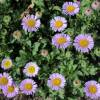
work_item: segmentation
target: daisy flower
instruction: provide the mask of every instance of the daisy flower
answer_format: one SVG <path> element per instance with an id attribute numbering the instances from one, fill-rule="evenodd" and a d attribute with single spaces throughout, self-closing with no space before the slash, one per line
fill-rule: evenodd
<path id="1" fill-rule="evenodd" d="M 70 36 L 66 34 L 62 34 L 64 33 L 60 34 L 57 34 L 53 36 L 52 41 L 53 46 L 54 45 L 58 48 L 64 48 L 64 49 L 68 47 L 71 43 L 70 40 Z"/>
<path id="2" fill-rule="evenodd" d="M 12 80 L 11 76 L 7 73 L 4 72 L 3 74 L 0 74 L 0 87 L 1 89 L 7 86 L 7 85 L 11 85 L 12 84 Z"/>
<path id="3" fill-rule="evenodd" d="M 62 74 L 56 73 L 52 73 L 54 74 L 51 74 L 47 82 L 48 87 L 49 87 L 53 90 L 61 90 L 59 89 L 64 88 L 65 84 L 65 80 L 64 76 L 60 75 Z"/>
<path id="4" fill-rule="evenodd" d="M 69 15 L 74 15 L 78 13 L 79 11 L 79 4 L 75 2 L 65 2 L 62 7 L 62 10 L 64 14 Z"/>
<path id="5" fill-rule="evenodd" d="M 18 93 L 19 90 L 18 87 L 13 84 L 11 85 L 7 85 L 9 86 L 5 87 L 1 90 L 3 90 L 4 97 L 5 96 L 9 98 L 15 97 Z"/>
<path id="6" fill-rule="evenodd" d="M 39 20 L 36 16 L 32 15 L 28 15 L 22 19 L 22 25 L 24 30 L 30 32 L 36 31 L 35 32 L 39 29 L 41 23 L 40 22 L 40 18 Z"/>
<path id="7" fill-rule="evenodd" d="M 24 79 L 20 84 L 20 88 L 21 92 L 27 95 L 31 95 L 36 92 L 37 88 L 37 84 L 31 79 Z"/>
<path id="8" fill-rule="evenodd" d="M 31 77 L 35 77 L 38 73 L 40 68 L 39 68 L 37 64 L 33 62 L 30 62 L 26 64 L 24 70 L 23 71 L 25 75 Z"/>
<path id="9" fill-rule="evenodd" d="M 50 21 L 50 26 L 52 29 L 53 30 L 56 32 L 56 31 L 60 32 L 64 30 L 67 26 L 67 21 L 64 17 L 56 16 L 58 17 L 53 17 L 55 18 Z"/>
<path id="10" fill-rule="evenodd" d="M 90 36 L 92 35 L 86 34 L 82 34 L 78 35 L 75 39 L 74 42 L 73 46 L 74 45 L 77 51 L 80 51 L 84 53 L 86 52 L 90 52 L 88 51 L 91 50 L 94 46 L 94 42 L 92 37 Z"/>
<path id="11" fill-rule="evenodd" d="M 84 91 L 87 97 L 88 97 L 94 100 L 94 99 L 98 99 L 96 98 L 100 97 L 100 84 L 93 80 L 89 81 L 85 83 Z"/>
<path id="12" fill-rule="evenodd" d="M 1 69 L 2 67 L 5 71 L 6 70 L 12 67 L 13 63 L 12 65 L 12 60 L 9 58 L 4 58 L 1 63 Z"/>

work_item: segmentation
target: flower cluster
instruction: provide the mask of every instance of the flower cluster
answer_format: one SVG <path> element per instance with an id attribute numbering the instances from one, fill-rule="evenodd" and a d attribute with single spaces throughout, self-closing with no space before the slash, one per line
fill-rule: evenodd
<path id="1" fill-rule="evenodd" d="M 25 95 L 30 95 L 34 94 L 37 90 L 37 86 L 38 87 L 35 81 L 32 79 L 31 78 L 36 76 L 36 74 L 37 76 L 40 69 L 36 63 L 34 62 L 30 62 L 26 64 L 23 70 L 23 72 L 27 77 L 31 77 L 29 78 L 27 78 L 22 81 L 19 85 L 16 85 L 14 81 L 10 75 L 8 73 L 4 72 L 3 75 L 1 72 L 0 75 L 0 90 L 1 88 L 3 92 L 6 97 L 10 98 L 14 97 L 20 93 L 27 94 Z M 65 84 L 65 80 L 64 76 L 58 73 L 54 73 L 51 75 L 50 76 L 47 82 L 48 87 L 49 87 L 53 90 L 58 90 L 62 88 L 64 88 Z M 8 68 L 11 68 L 12 62 L 13 61 L 9 58 L 5 58 L 1 61 L 3 62 L 2 67 L 3 65 L 4 70 L 8 70 L 4 68 L 7 68 L 5 67 L 11 66 Z"/>
<path id="2" fill-rule="evenodd" d="M 89 50 L 91 50 L 93 48 L 94 44 L 93 38 L 88 34 L 82 34 L 78 35 L 75 39 L 73 44 L 78 52 L 79 51 L 86 53 L 84 52 L 89 52 Z M 37 30 L 40 26 L 40 22 L 39 18 L 38 20 L 36 16 L 32 15 L 27 15 L 27 16 L 23 18 L 22 22 L 23 28 L 24 30 L 30 32 L 37 31 Z M 59 34 L 61 33 L 57 33 L 54 37 L 53 35 L 52 42 L 52 44 L 56 46 L 58 48 L 64 48 L 64 49 L 68 47 L 70 44 L 71 46 L 71 40 L 69 35 L 63 33 Z M 67 26 L 67 21 L 64 17 L 58 16 L 54 17 L 50 22 L 50 26 L 52 30 L 56 32 L 60 32 L 64 31 Z M 71 15 L 69 16 L 77 14 L 79 11 L 79 5 L 75 2 L 76 3 L 72 2 L 65 2 L 63 5 L 62 10 L 63 8 L 63 13 L 67 15 Z"/>
<path id="3" fill-rule="evenodd" d="M 81 14 L 81 1 L 77 0 L 73 2 L 66 2 L 62 5 L 61 12 L 53 15 L 46 20 L 50 19 L 50 20 L 43 23 L 42 22 L 46 19 L 42 20 L 42 14 L 43 10 L 39 13 L 33 14 L 33 12 L 30 12 L 30 8 L 32 10 L 33 9 L 35 4 L 30 5 L 26 11 L 24 13 L 26 12 L 25 17 L 23 13 L 22 16 L 21 25 L 23 30 L 19 30 L 13 31 L 13 34 L 11 38 L 11 42 L 7 42 L 7 45 L 3 46 L 4 50 L 6 50 L 6 46 L 10 48 L 5 52 L 1 58 L 0 69 L 0 89 L 4 95 L 8 98 L 12 98 L 20 94 L 29 95 L 33 95 L 37 92 L 39 92 L 40 94 L 42 87 L 39 91 L 38 87 L 42 84 L 44 86 L 45 82 L 48 90 L 47 96 L 50 91 L 50 93 L 54 91 L 56 93 L 53 95 L 59 94 L 71 83 L 71 88 L 75 87 L 76 90 L 72 89 L 72 95 L 74 94 L 76 95 L 77 90 L 81 92 L 80 88 L 87 98 L 94 100 L 100 98 L 100 83 L 94 80 L 90 80 L 86 82 L 84 88 L 82 85 L 83 82 L 79 79 L 79 76 L 83 76 L 94 75 L 94 72 L 96 72 L 98 68 L 94 68 L 96 65 L 92 64 L 98 60 L 98 58 L 94 57 L 94 56 L 91 51 L 94 47 L 95 50 L 94 44 L 96 41 L 95 42 L 95 35 L 91 34 L 89 29 L 88 31 L 89 26 L 91 27 L 90 22 L 91 24 L 91 19 L 89 20 L 89 24 L 87 23 L 85 18 L 81 23 L 81 20 L 78 19 L 82 19 Z M 87 15 L 86 18 L 94 11 L 100 8 L 100 2 L 96 0 L 92 3 L 90 8 L 86 9 L 82 15 L 82 16 Z M 6 16 L 3 20 L 8 26 L 12 18 L 8 16 Z M 6 36 L 7 30 L 5 33 L 5 31 L 1 33 L 5 35 L 2 37 L 2 44 L 7 41 L 5 40 L 7 39 L 3 40 L 5 37 L 8 39 L 10 38 Z M 17 78 L 14 78 L 14 75 L 18 75 L 16 74 L 20 75 L 21 74 L 23 78 L 17 82 L 16 83 Z M 48 9 L 53 11 L 55 9 L 59 9 L 58 5 Z M 94 54 L 99 55 L 99 51 L 97 47 Z M 77 32 L 75 32 L 78 25 L 82 25 Z M 76 25 L 75 25 L 78 20 L 80 24 Z M 13 48 L 11 49 L 9 46 L 10 43 Z M 88 60 L 88 58 L 89 58 L 92 63 L 91 64 Z M 92 21 L 96 21 L 96 19 L 93 15 L 94 20 Z M 0 54 L 3 50 L 0 49 Z M 48 67 L 52 65 L 53 67 L 51 68 Z M 96 60 L 93 62 L 91 61 L 94 59 Z M 58 96 L 60 97 L 61 96 L 62 99 L 62 94 Z M 49 32 L 46 35 L 45 32 Z M 74 34 L 70 34 L 71 31 Z M 19 48 L 17 48 L 16 44 L 17 44 Z M 71 55 L 72 52 L 76 52 L 74 53 Z M 55 1 L 50 1 L 51 3 Z M 83 25 L 84 23 L 88 25 Z M 89 56 L 90 57 L 85 58 L 87 56 Z M 2 59 L 4 56 L 6 58 Z M 54 69 L 54 66 L 58 66 L 56 67 Z M 16 71 L 15 74 L 14 73 L 13 75 L 14 71 Z M 91 56 L 89 53 L 90 52 L 91 52 Z M 47 67 L 42 67 L 42 66 L 46 66 Z M 35 9 L 36 11 L 39 9 Z M 74 21 L 76 22 L 74 25 Z M 14 58 L 13 60 L 13 56 L 15 56 Z M 18 68 L 16 67 L 14 66 L 18 66 Z M 44 29 L 49 28 L 46 30 Z M 49 37 L 46 39 L 44 38 Z M 87 61 L 87 62 L 86 64 L 85 61 Z M 83 6 L 85 5 L 84 3 Z M 73 21 L 73 26 L 72 24 Z M 21 33 L 26 33 L 24 34 Z M 44 33 L 42 34 L 39 33 Z M 51 48 L 49 49 L 46 48 Z M 73 58 L 76 57 L 75 59 Z"/>

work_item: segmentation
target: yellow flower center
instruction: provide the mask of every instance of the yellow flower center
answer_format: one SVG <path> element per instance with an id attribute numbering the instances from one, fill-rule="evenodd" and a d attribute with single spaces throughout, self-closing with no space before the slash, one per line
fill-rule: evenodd
<path id="1" fill-rule="evenodd" d="M 27 26 L 33 28 L 31 27 L 35 27 L 36 21 L 33 19 L 28 19 L 27 22 Z"/>
<path id="2" fill-rule="evenodd" d="M 90 85 L 88 89 L 91 94 L 95 94 L 97 91 L 97 89 L 95 85 Z"/>
<path id="3" fill-rule="evenodd" d="M 30 83 L 26 83 L 24 86 L 25 90 L 29 91 L 32 90 L 32 84 Z"/>
<path id="4" fill-rule="evenodd" d="M 27 72 L 32 74 L 35 73 L 35 67 L 33 66 L 29 66 L 27 70 Z"/>
<path id="5" fill-rule="evenodd" d="M 8 83 L 8 79 L 5 77 L 1 77 L 0 80 L 0 85 L 7 85 Z"/>
<path id="6" fill-rule="evenodd" d="M 70 13 L 72 12 L 76 9 L 73 5 L 69 5 L 66 7 L 66 11 Z"/>
<path id="7" fill-rule="evenodd" d="M 84 48 L 88 46 L 89 45 L 89 41 L 86 39 L 82 39 L 79 41 L 79 45 Z"/>
<path id="8" fill-rule="evenodd" d="M 62 44 L 66 43 L 67 41 L 65 37 L 61 37 L 57 39 L 57 43 L 61 45 Z"/>
<path id="9" fill-rule="evenodd" d="M 55 27 L 58 28 L 62 27 L 63 26 L 63 22 L 59 20 L 55 21 Z"/>
<path id="10" fill-rule="evenodd" d="M 4 68 L 8 69 L 9 68 L 12 66 L 12 62 L 10 60 L 6 60 L 4 63 Z"/>
<path id="11" fill-rule="evenodd" d="M 61 82 L 61 79 L 59 78 L 56 78 L 52 79 L 52 84 L 55 86 L 60 86 Z"/>
<path id="12" fill-rule="evenodd" d="M 10 93 L 14 92 L 15 89 L 14 86 L 8 86 L 8 93 Z"/>

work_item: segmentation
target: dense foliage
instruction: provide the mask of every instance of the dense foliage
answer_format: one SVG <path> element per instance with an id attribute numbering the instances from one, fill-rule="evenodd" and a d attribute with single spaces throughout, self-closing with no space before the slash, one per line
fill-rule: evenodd
<path id="1" fill-rule="evenodd" d="M 3 59 L 8 57 L 12 59 L 13 63 L 13 67 L 11 69 L 7 70 L 6 71 L 1 68 L 0 69 L 0 73 L 6 72 L 10 74 L 14 80 L 14 82 L 18 85 L 19 85 L 21 81 L 27 77 L 23 72 L 24 66 L 30 61 L 36 62 L 40 68 L 40 70 L 37 76 L 32 78 L 38 85 L 38 89 L 36 93 L 35 92 L 35 96 L 44 98 L 43 99 L 43 100 L 47 100 L 49 98 L 56 100 L 58 99 L 61 100 L 78 100 L 78 98 L 83 98 L 84 100 L 85 96 L 83 90 L 85 82 L 91 80 L 95 80 L 100 83 L 100 64 L 99 60 L 100 54 L 100 27 L 99 29 L 100 23 L 100 10 L 91 8 L 91 5 L 94 0 L 81 0 L 80 5 L 80 10 L 78 14 L 74 16 L 67 16 L 63 14 L 62 13 L 62 5 L 67 1 L 75 1 L 76 3 L 76 0 L 0 0 L 0 61 L 1 63 Z M 83 53 L 76 51 L 75 47 L 72 45 L 65 49 L 58 49 L 53 45 L 52 44 L 52 37 L 56 34 L 50 27 L 50 20 L 56 16 L 60 16 L 65 17 L 68 23 L 68 24 L 67 28 L 62 32 L 66 34 L 67 34 L 71 37 L 71 41 L 73 42 L 76 36 L 83 33 L 89 34 L 93 37 L 94 41 L 94 47 L 91 51 L 87 53 Z M 28 32 L 24 31 L 21 24 L 23 17 L 24 16 L 28 14 L 31 14 L 36 15 L 40 18 L 41 22 L 41 27 L 35 32 Z M 51 73 L 58 73 L 62 74 L 65 78 L 66 79 L 66 83 L 65 88 L 58 91 L 54 91 L 50 89 L 47 85 L 47 81 Z M 89 8 L 93 9 L 92 10 L 92 14 L 90 15 L 86 15 L 85 11 Z"/>

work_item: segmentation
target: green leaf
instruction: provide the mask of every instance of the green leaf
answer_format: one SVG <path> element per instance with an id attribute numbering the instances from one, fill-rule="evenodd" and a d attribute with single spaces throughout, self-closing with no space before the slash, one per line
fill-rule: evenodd
<path id="1" fill-rule="evenodd" d="M 39 42 L 35 42 L 33 46 L 32 53 L 33 56 L 37 54 L 40 44 Z"/>

